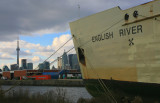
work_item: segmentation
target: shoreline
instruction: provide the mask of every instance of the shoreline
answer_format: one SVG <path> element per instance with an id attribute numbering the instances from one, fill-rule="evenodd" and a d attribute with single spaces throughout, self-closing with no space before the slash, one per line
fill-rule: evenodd
<path id="1" fill-rule="evenodd" d="M 83 87 L 85 86 L 83 82 L 83 79 L 53 79 L 51 80 L 0 80 L 0 85 L 13 85 L 17 86 L 15 85 L 20 86 L 18 85 L 23 86 L 54 86 L 69 87 Z"/>

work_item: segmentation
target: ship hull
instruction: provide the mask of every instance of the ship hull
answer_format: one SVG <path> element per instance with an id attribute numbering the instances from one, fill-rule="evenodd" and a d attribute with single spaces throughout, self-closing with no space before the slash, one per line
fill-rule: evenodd
<path id="1" fill-rule="evenodd" d="M 73 37 L 73 41 L 78 58 L 83 78 L 85 82 L 87 90 L 95 97 L 104 95 L 104 90 L 107 96 L 108 92 L 108 87 L 110 92 L 109 95 L 113 95 L 119 102 L 123 98 L 136 98 L 140 96 L 145 102 L 151 103 L 159 97 L 160 97 L 160 0 L 155 0 L 155 1 L 142 5 L 125 10 L 121 10 L 121 9 L 117 7 L 95 14 L 78 20 L 70 23 L 71 32 Z M 137 17 L 133 16 L 137 14 Z M 112 100 L 114 98 L 111 96 Z M 128 19 L 126 15 L 128 15 Z"/>
<path id="2" fill-rule="evenodd" d="M 160 84 L 152 83 L 134 82 L 123 81 L 113 80 L 101 79 L 103 80 L 97 79 L 84 79 L 84 81 L 86 88 L 91 95 L 95 97 L 101 97 L 105 96 L 109 102 L 114 101 L 113 99 L 114 99 L 120 103 L 122 102 L 123 103 L 123 99 L 125 98 L 129 100 L 127 101 L 134 101 L 136 97 L 138 97 L 145 103 L 153 103 L 157 101 L 157 102 L 159 101 L 160 103 Z M 106 86 L 103 88 L 104 84 Z"/>

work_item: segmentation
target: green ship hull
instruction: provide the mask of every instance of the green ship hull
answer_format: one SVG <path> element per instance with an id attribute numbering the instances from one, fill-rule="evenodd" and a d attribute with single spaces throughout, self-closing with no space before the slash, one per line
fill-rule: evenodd
<path id="1" fill-rule="evenodd" d="M 122 99 L 126 97 L 127 97 L 128 100 L 133 101 L 135 98 L 135 96 L 140 97 L 143 101 L 145 103 L 152 103 L 154 101 L 160 101 L 160 84 L 150 83 L 128 82 L 113 80 L 102 80 L 91 79 L 87 79 L 89 80 L 84 80 L 84 81 L 86 88 L 91 95 L 95 97 L 104 97 L 111 101 L 114 101 L 113 98 L 117 101 L 119 101 L 118 103 L 122 102 Z M 108 88 L 103 87 L 104 85 Z M 102 84 L 103 81 L 104 84 Z"/>

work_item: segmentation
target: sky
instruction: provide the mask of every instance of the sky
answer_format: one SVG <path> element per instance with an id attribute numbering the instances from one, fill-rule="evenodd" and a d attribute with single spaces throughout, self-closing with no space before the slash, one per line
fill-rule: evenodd
<path id="1" fill-rule="evenodd" d="M 69 39 L 71 38 L 70 28 L 69 27 L 69 23 L 78 19 L 112 8 L 118 6 L 123 10 L 151 1 L 152 0 L 0 0 L 0 69 L 6 64 L 10 69 L 10 64 L 16 64 L 16 48 L 18 35 L 20 40 L 20 66 L 21 64 L 21 59 L 27 59 L 27 62 L 34 62 L 34 69 L 40 63 L 42 62 L 58 49 L 62 45 Z M 73 47 L 73 42 L 72 40 L 66 45 L 52 57 L 49 60 L 50 62 L 54 60 L 59 56 L 63 54 L 64 50 L 67 51 Z M 70 53 L 76 53 L 73 49 Z"/>

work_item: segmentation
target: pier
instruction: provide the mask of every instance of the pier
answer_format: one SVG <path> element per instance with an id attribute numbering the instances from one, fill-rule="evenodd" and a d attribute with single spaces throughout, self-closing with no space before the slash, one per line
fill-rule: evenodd
<path id="1" fill-rule="evenodd" d="M 56 86 L 65 87 L 63 86 L 68 87 L 84 87 L 84 84 L 82 79 L 53 79 L 49 80 L 0 80 L 0 85 L 12 85 L 17 86 L 15 85 L 20 86 L 18 85 L 23 86 Z"/>

